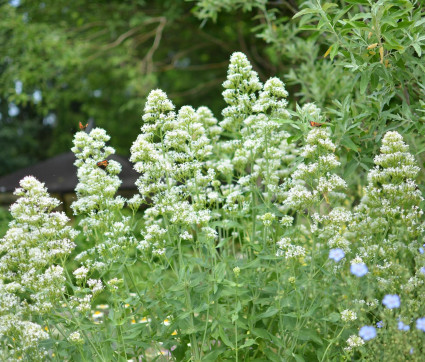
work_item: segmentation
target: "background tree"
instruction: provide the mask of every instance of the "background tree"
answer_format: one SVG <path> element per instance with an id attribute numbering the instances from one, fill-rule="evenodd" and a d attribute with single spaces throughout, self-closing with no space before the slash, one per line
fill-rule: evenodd
<path id="1" fill-rule="evenodd" d="M 230 54 L 240 48 L 246 37 L 250 37 L 252 42 L 262 46 L 262 41 L 254 37 L 247 26 L 251 15 L 240 15 L 239 34 L 231 15 L 225 15 L 220 22 L 208 24 L 201 29 L 199 20 L 191 14 L 192 4 L 182 1 L 90 1 L 14 0 L 0 5 L 1 20 L 0 25 L 0 141 L 3 147 L 0 165 L 0 175 L 69 149 L 79 121 L 93 120 L 97 126 L 105 127 L 114 137 L 112 142 L 118 153 L 127 154 L 140 126 L 140 115 L 146 96 L 151 89 L 159 87 L 165 90 L 179 107 L 186 103 L 196 106 L 206 104 L 216 112 L 223 107 L 219 94 Z"/>

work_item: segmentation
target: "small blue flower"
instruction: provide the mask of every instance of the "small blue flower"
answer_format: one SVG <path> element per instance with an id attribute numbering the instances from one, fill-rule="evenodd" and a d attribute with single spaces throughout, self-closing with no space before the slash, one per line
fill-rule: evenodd
<path id="1" fill-rule="evenodd" d="M 384 322 L 382 320 L 376 323 L 377 328 L 382 328 L 384 326 Z"/>
<path id="2" fill-rule="evenodd" d="M 358 277 L 361 277 L 367 274 L 368 273 L 368 269 L 366 265 L 364 263 L 360 263 L 358 264 L 352 264 L 350 268 L 351 273 Z"/>
<path id="3" fill-rule="evenodd" d="M 420 330 L 425 332 L 425 317 L 423 317 L 418 319 L 417 318 L 416 324 L 416 328 Z"/>
<path id="4" fill-rule="evenodd" d="M 371 326 L 364 326 L 360 329 L 359 334 L 359 335 L 363 340 L 367 341 L 372 339 L 376 337 L 376 331 L 375 327 Z"/>
<path id="5" fill-rule="evenodd" d="M 414 353 L 414 348 L 411 348 L 409 352 L 411 355 Z"/>
<path id="6" fill-rule="evenodd" d="M 420 268 L 420 272 L 425 275 L 425 266 Z"/>
<path id="7" fill-rule="evenodd" d="M 410 326 L 405 324 L 401 321 L 399 321 L 398 324 L 398 329 L 403 331 L 407 331 L 410 330 Z"/>
<path id="8" fill-rule="evenodd" d="M 338 262 L 345 257 L 345 254 L 343 250 L 339 248 L 335 248 L 337 249 L 331 249 L 329 253 L 329 258 L 335 261 L 336 262 Z"/>
<path id="9" fill-rule="evenodd" d="M 425 251 L 423 247 L 420 247 L 419 250 L 420 254 L 424 254 Z"/>
<path id="10" fill-rule="evenodd" d="M 382 303 L 389 309 L 399 308 L 400 306 L 400 297 L 397 295 L 391 295 L 389 294 L 384 296 Z"/>

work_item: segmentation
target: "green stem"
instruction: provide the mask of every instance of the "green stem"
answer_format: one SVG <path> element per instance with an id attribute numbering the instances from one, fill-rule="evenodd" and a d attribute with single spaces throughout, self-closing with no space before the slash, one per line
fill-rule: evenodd
<path id="1" fill-rule="evenodd" d="M 328 345 L 323 355 L 321 360 L 319 361 L 322 362 L 326 359 L 325 358 L 327 353 L 331 345 L 337 340 L 338 340 L 338 339 L 342 333 L 344 329 L 344 327 L 343 327 L 338 335 L 338 336 L 333 339 L 332 340 Z"/>

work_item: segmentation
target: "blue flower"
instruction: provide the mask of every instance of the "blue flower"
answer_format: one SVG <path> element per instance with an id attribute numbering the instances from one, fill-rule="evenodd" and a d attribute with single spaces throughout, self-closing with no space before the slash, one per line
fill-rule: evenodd
<path id="1" fill-rule="evenodd" d="M 405 325 L 402 321 L 399 321 L 398 324 L 398 329 L 403 331 L 407 331 L 410 330 L 410 326 L 409 325 Z"/>
<path id="2" fill-rule="evenodd" d="M 423 247 L 420 247 L 419 250 L 420 254 L 424 254 L 425 251 Z"/>
<path id="3" fill-rule="evenodd" d="M 420 330 L 425 332 L 425 317 L 423 317 L 418 319 L 417 318 L 416 324 L 416 328 Z"/>
<path id="4" fill-rule="evenodd" d="M 338 262 L 345 257 L 345 254 L 343 250 L 339 248 L 335 248 L 337 249 L 331 249 L 329 253 L 329 258 L 335 261 L 336 262 Z"/>
<path id="5" fill-rule="evenodd" d="M 399 308 L 400 306 L 400 297 L 397 295 L 393 295 L 387 294 L 389 295 L 385 295 L 382 302 L 388 309 Z"/>
<path id="6" fill-rule="evenodd" d="M 350 269 L 351 273 L 358 277 L 361 277 L 367 274 L 368 273 L 368 269 L 366 265 L 364 263 L 360 263 L 358 264 L 352 264 Z"/>
<path id="7" fill-rule="evenodd" d="M 376 331 L 375 327 L 371 326 L 364 326 L 360 329 L 359 334 L 359 335 L 363 340 L 367 341 L 372 339 L 376 337 Z"/>
<path id="8" fill-rule="evenodd" d="M 420 272 L 425 275 L 425 266 L 423 267 L 421 267 Z"/>
<path id="9" fill-rule="evenodd" d="M 377 328 L 382 328 L 384 326 L 384 322 L 382 320 L 376 323 Z"/>

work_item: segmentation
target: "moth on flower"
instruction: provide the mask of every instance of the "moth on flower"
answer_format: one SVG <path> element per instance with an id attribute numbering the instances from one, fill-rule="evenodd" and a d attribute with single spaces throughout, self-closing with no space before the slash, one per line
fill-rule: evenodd
<path id="1" fill-rule="evenodd" d="M 324 124 L 322 123 L 311 121 L 309 121 L 310 125 L 313 127 L 320 127 Z"/>
<path id="2" fill-rule="evenodd" d="M 103 170 L 105 170 L 109 164 L 108 160 L 102 160 L 104 161 L 100 161 L 96 163 L 97 166 Z"/>
<path id="3" fill-rule="evenodd" d="M 80 121 L 79 124 L 79 128 L 80 130 L 84 130 L 88 127 L 88 123 L 87 122 L 84 126 Z"/>

